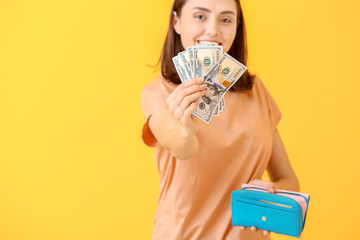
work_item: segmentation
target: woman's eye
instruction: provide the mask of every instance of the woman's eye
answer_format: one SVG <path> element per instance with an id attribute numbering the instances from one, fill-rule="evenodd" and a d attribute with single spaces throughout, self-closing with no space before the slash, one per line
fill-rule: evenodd
<path id="1" fill-rule="evenodd" d="M 231 19 L 225 18 L 224 17 L 221 21 L 225 23 L 231 23 L 232 22 Z"/>
<path id="2" fill-rule="evenodd" d="M 200 14 L 196 14 L 198 15 L 195 15 L 195 19 L 202 20 L 206 19 L 205 18 L 205 16 Z"/>

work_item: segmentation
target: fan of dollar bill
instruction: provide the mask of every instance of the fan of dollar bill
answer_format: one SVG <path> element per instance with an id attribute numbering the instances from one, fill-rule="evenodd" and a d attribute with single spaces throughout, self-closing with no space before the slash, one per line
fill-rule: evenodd
<path id="1" fill-rule="evenodd" d="M 222 46 L 212 42 L 201 42 L 200 45 L 189 47 L 184 51 L 180 53 L 172 59 L 181 81 L 185 82 L 195 78 L 202 77 L 205 79 L 204 84 L 206 84 L 207 93 L 198 99 L 199 104 L 192 114 L 196 117 L 199 118 L 207 123 L 209 123 L 212 117 L 220 114 L 223 110 L 225 106 L 224 95 L 235 83 L 248 68 L 228 54 L 223 52 Z"/>

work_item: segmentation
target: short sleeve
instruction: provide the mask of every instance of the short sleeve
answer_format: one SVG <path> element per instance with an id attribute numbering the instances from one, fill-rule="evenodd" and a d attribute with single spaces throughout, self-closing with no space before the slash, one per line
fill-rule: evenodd
<path id="1" fill-rule="evenodd" d="M 147 86 L 143 89 L 141 96 L 141 103 L 140 101 L 142 112 L 145 118 L 145 122 L 142 129 L 142 139 L 145 144 L 152 147 L 156 145 L 157 144 L 157 140 L 151 130 L 149 126 L 149 120 L 152 115 L 158 111 L 162 110 L 167 108 L 166 100 L 167 96 L 167 94 L 155 89 L 154 89 Z"/>
<path id="2" fill-rule="evenodd" d="M 276 131 L 277 126 L 280 121 L 282 117 L 282 115 L 278 106 L 273 98 L 269 92 L 264 85 L 262 81 L 258 78 L 257 77 L 257 82 L 259 85 L 260 91 L 262 92 L 264 99 L 266 103 L 266 106 L 269 116 L 271 127 L 274 133 L 275 129 Z"/>

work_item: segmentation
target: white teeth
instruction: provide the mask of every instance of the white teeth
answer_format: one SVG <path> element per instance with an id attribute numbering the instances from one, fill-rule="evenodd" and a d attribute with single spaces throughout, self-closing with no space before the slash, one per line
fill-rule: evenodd
<path id="1" fill-rule="evenodd" d="M 215 45 L 213 44 L 218 45 L 220 44 L 216 42 L 204 41 L 197 41 L 201 44 L 208 45 Z"/>

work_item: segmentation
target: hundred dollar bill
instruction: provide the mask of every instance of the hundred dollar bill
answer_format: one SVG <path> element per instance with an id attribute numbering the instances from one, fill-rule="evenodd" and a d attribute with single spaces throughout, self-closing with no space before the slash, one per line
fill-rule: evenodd
<path id="1" fill-rule="evenodd" d="M 190 63 L 190 59 L 189 52 L 187 51 L 183 51 L 178 54 L 178 57 L 179 55 L 181 59 L 184 64 L 185 70 L 189 79 L 190 79 L 194 78 L 192 76 L 192 72 Z"/>
<path id="2" fill-rule="evenodd" d="M 192 75 L 192 78 L 195 78 L 195 62 L 197 61 L 195 57 L 194 56 L 194 48 L 197 48 L 198 44 L 197 46 L 188 47 L 186 50 L 186 51 L 188 54 L 190 63 L 190 67 Z M 200 42 L 200 46 L 218 46 L 218 44 L 213 42 L 202 41 Z"/>
<path id="3" fill-rule="evenodd" d="M 221 57 L 223 55 L 223 51 L 222 46 L 200 45 L 198 45 L 193 48 L 193 59 L 195 59 L 194 64 L 194 77 L 204 77 Z"/>
<path id="4" fill-rule="evenodd" d="M 220 103 L 221 101 L 219 103 L 215 108 L 213 112 L 213 116 L 218 116 L 220 111 L 219 108 Z"/>
<path id="5" fill-rule="evenodd" d="M 215 108 L 213 116 L 218 116 L 220 111 L 221 112 L 222 112 L 225 105 L 225 103 L 224 98 L 221 98 L 221 100 L 217 107 Z M 210 46 L 218 46 L 218 43 L 205 41 L 201 41 L 200 43 L 201 45 Z M 221 56 L 219 57 L 221 57 L 223 53 L 221 51 Z"/>
<path id="6" fill-rule="evenodd" d="M 201 119 L 207 123 L 209 123 L 213 115 L 214 110 L 224 95 L 242 75 L 247 69 L 247 67 L 229 55 L 230 54 L 225 53 L 221 58 L 211 69 L 205 77 L 205 83 L 207 86 L 207 93 L 203 96 L 198 99 L 199 103 L 198 107 L 194 110 L 193 115 Z"/>
<path id="7" fill-rule="evenodd" d="M 224 99 L 222 96 L 221 100 L 218 105 L 219 108 L 219 112 L 222 112 L 224 107 Z"/>
<path id="8" fill-rule="evenodd" d="M 189 58 L 190 67 L 191 73 L 191 78 L 194 78 L 194 64 L 195 66 L 194 61 L 195 61 L 193 55 L 193 48 L 195 47 L 189 47 L 185 50 L 188 52 Z"/>
<path id="9" fill-rule="evenodd" d="M 198 45 L 194 47 L 193 48 L 194 68 L 194 77 L 204 77 L 210 70 L 215 63 L 220 59 L 223 54 L 223 50 L 222 46 L 218 46 L 217 43 L 207 42 L 201 42 L 201 45 Z M 220 110 L 221 106 L 220 104 L 215 108 L 214 115 L 217 116 Z M 223 99 L 220 101 L 224 101 Z"/>
<path id="10" fill-rule="evenodd" d="M 191 79 L 188 75 L 186 68 L 186 64 L 184 63 L 179 55 L 176 56 L 172 58 L 172 59 L 175 66 L 177 72 L 180 78 L 181 82 L 185 82 L 191 80 Z"/>

